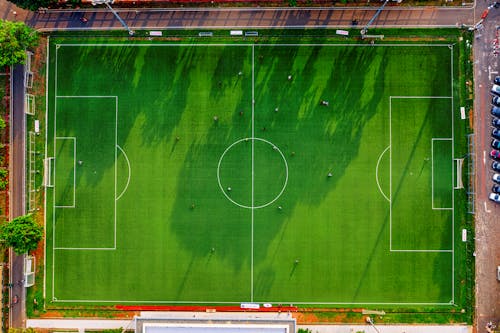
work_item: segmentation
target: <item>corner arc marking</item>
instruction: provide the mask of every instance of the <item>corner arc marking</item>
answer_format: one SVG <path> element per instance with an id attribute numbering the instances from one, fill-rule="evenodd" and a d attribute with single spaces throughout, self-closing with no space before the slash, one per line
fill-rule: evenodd
<path id="1" fill-rule="evenodd" d="M 380 155 L 377 162 L 376 169 L 376 176 L 375 174 L 376 182 L 380 192 L 385 199 L 390 203 L 391 201 L 391 199 L 387 197 L 387 196 L 382 189 L 379 182 L 378 172 L 379 168 L 379 163 L 380 165 L 381 160 L 385 153 L 389 150 L 391 146 L 389 145 Z"/>
<path id="2" fill-rule="evenodd" d="M 123 196 L 123 195 L 127 190 L 128 188 L 131 176 L 131 169 L 130 162 L 127 155 L 123 149 L 118 145 L 115 146 L 121 151 L 121 152 L 125 158 L 126 162 L 127 162 L 128 172 L 128 177 L 127 182 L 124 189 L 122 191 L 119 196 L 114 199 L 117 201 Z M 116 161 L 115 162 L 116 164 Z"/>

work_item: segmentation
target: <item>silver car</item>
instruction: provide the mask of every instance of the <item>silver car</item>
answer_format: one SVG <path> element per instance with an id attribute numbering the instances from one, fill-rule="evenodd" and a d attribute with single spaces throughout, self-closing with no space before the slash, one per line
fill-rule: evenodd
<path id="1" fill-rule="evenodd" d="M 500 86 L 495 84 L 492 86 L 491 93 L 492 93 L 496 95 L 500 95 Z"/>
<path id="2" fill-rule="evenodd" d="M 490 193 L 489 198 L 491 200 L 497 203 L 500 203 L 500 194 L 492 193 Z"/>

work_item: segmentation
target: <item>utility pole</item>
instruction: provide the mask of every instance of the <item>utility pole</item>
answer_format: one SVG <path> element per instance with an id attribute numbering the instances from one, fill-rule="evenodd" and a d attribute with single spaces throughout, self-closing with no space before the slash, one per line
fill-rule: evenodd
<path id="1" fill-rule="evenodd" d="M 390 0 L 385 0 L 385 1 L 382 6 L 378 9 L 374 15 L 370 20 L 363 28 L 360 33 L 361 33 L 362 36 L 365 36 L 367 32 L 368 28 L 378 16 L 385 6 L 389 1 Z"/>
<path id="2" fill-rule="evenodd" d="M 134 35 L 134 31 L 130 29 L 130 28 L 126 23 L 119 15 L 116 10 L 113 9 L 110 4 L 111 4 L 115 1 L 113 0 L 93 0 L 92 3 L 94 6 L 98 4 L 105 4 L 118 20 L 122 25 L 128 32 L 130 36 L 133 36 Z"/>

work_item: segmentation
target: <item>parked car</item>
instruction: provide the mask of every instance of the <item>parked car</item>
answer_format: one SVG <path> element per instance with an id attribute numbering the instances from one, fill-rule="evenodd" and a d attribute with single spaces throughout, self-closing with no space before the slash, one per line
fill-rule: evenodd
<path id="1" fill-rule="evenodd" d="M 493 81 L 495 83 L 493 84 L 500 85 L 500 76 L 496 76 Z"/>
<path id="2" fill-rule="evenodd" d="M 500 194 L 494 193 L 490 193 L 489 198 L 491 200 L 497 203 L 500 203 Z"/>
<path id="3" fill-rule="evenodd" d="M 500 149 L 500 141 L 496 139 L 493 139 L 491 142 L 491 147 L 495 148 L 496 149 Z"/>
<path id="4" fill-rule="evenodd" d="M 497 139 L 500 139 L 500 129 L 494 128 L 492 131 L 491 135 L 493 135 L 491 136 Z"/>
<path id="5" fill-rule="evenodd" d="M 493 161 L 495 162 L 492 162 L 491 168 L 496 171 L 499 172 L 500 172 L 500 162 L 499 162 Z"/>
<path id="6" fill-rule="evenodd" d="M 496 173 L 492 176 L 492 180 L 497 183 L 500 184 L 500 174 Z"/>
<path id="7" fill-rule="evenodd" d="M 500 128 L 500 119 L 494 117 L 492 120 L 492 126 L 497 127 L 495 128 Z"/>
<path id="8" fill-rule="evenodd" d="M 491 158 L 495 159 L 500 160 L 500 151 L 493 149 L 492 151 L 491 149 L 490 156 Z"/>
<path id="9" fill-rule="evenodd" d="M 500 107 L 493 106 L 491 110 L 491 113 L 493 116 L 500 117 Z"/>
<path id="10" fill-rule="evenodd" d="M 492 188 L 492 192 L 495 193 L 500 193 L 500 185 L 493 185 Z"/>
<path id="11" fill-rule="evenodd" d="M 494 84 L 491 89 L 491 93 L 495 94 L 496 95 L 500 95 L 500 85 Z"/>
<path id="12" fill-rule="evenodd" d="M 500 96 L 494 96 L 492 99 L 491 103 L 496 106 L 500 106 Z"/>

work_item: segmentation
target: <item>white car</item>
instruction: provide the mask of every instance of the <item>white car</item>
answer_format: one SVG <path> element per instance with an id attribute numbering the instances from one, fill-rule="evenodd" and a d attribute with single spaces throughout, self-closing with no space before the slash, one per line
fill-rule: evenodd
<path id="1" fill-rule="evenodd" d="M 492 180 L 495 182 L 500 184 L 500 174 L 496 173 L 492 176 Z"/>
<path id="2" fill-rule="evenodd" d="M 491 89 L 491 93 L 492 93 L 496 95 L 500 95 L 500 86 L 495 84 L 494 84 Z"/>
<path id="3" fill-rule="evenodd" d="M 492 193 L 490 193 L 489 198 L 491 200 L 497 203 L 500 203 L 500 194 Z"/>

